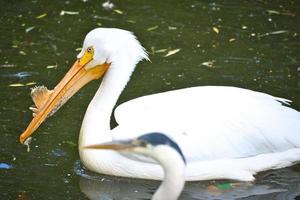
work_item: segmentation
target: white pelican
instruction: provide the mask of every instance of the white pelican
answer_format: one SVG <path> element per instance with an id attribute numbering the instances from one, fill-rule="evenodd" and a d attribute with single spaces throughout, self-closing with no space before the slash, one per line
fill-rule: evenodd
<path id="1" fill-rule="evenodd" d="M 78 54 L 76 62 L 57 86 L 51 91 L 41 88 L 33 89 L 33 99 L 37 108 L 33 109 L 35 116 L 25 131 L 20 137 L 22 144 L 32 134 L 45 119 L 59 109 L 74 93 L 91 80 L 99 78 L 105 73 L 101 84 L 94 97 L 88 107 L 82 123 L 79 140 L 79 152 L 82 163 L 90 170 L 99 173 L 118 176 L 162 180 L 163 172 L 159 165 L 147 160 L 109 151 L 93 151 L 82 148 L 91 144 L 108 142 L 118 139 L 133 138 L 148 132 L 161 132 L 166 133 L 180 146 L 187 160 L 187 165 L 185 177 L 187 181 L 211 179 L 234 179 L 244 181 L 251 181 L 255 179 L 253 175 L 260 171 L 285 167 L 292 165 L 300 160 L 300 113 L 288 107 L 288 100 L 262 93 L 234 87 L 213 86 L 195 87 L 177 90 L 145 96 L 129 101 L 117 107 L 114 113 L 118 126 L 111 130 L 110 121 L 113 109 L 120 95 L 127 83 L 137 63 L 143 59 L 148 59 L 144 49 L 131 32 L 112 28 L 96 28 L 86 35 L 81 52 Z"/>
<path id="2" fill-rule="evenodd" d="M 184 174 L 185 167 L 186 161 L 184 156 L 178 145 L 171 139 L 165 135 L 161 133 L 149 133 L 138 137 L 134 139 L 126 140 L 116 140 L 111 142 L 100 144 L 96 144 L 85 147 L 87 149 L 106 149 L 118 151 L 126 153 L 132 153 L 144 155 L 152 158 L 158 162 L 162 167 L 164 172 L 164 176 L 163 180 L 161 184 L 154 194 L 151 200 L 177 200 L 183 189 L 185 181 Z"/>

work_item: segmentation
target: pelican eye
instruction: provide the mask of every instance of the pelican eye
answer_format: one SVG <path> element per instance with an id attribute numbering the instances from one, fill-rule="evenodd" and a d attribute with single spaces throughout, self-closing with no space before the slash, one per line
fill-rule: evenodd
<path id="1" fill-rule="evenodd" d="M 93 52 L 93 47 L 88 47 L 86 51 L 88 51 L 86 52 L 92 54 Z"/>
<path id="2" fill-rule="evenodd" d="M 92 60 L 93 60 L 94 53 L 94 49 L 93 46 L 89 46 L 91 47 L 87 47 L 85 51 L 83 56 L 79 59 L 79 63 L 82 67 L 83 66 L 87 64 Z"/>

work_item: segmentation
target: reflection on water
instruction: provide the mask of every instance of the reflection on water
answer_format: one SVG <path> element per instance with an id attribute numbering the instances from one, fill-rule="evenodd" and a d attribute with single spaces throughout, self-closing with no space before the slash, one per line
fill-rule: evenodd
<path id="1" fill-rule="evenodd" d="M 243 0 L 238 1 L 218 0 L 181 0 L 148 1 L 144 0 L 112 0 L 115 6 L 112 10 L 107 10 L 102 7 L 103 0 L 54 0 L 50 1 L 34 0 L 21 1 L 11 0 L 0 6 L 0 18 L 2 25 L 0 31 L 0 153 L 0 199 L 85 199 L 103 194 L 103 199 L 140 198 L 150 197 L 160 182 L 123 179 L 91 174 L 87 172 L 74 173 L 73 165 L 79 158 L 77 147 L 78 135 L 85 110 L 99 84 L 99 80 L 92 83 L 81 91 L 57 113 L 40 127 L 33 139 L 30 153 L 18 141 L 18 137 L 32 117 L 28 107 L 32 105 L 30 97 L 30 88 L 35 84 L 47 86 L 51 88 L 60 80 L 74 61 L 86 33 L 96 27 L 117 27 L 133 31 L 148 51 L 152 62 L 141 62 L 117 104 L 139 96 L 168 90 L 201 85 L 231 85 L 256 90 L 293 100 L 292 106 L 300 110 L 300 2 L 295 0 L 275 1 L 259 0 L 255 1 Z M 257 181 L 252 185 L 246 185 L 212 194 L 206 188 L 214 182 L 204 182 L 188 183 L 182 196 L 183 199 L 229 199 L 233 198 L 248 199 L 300 199 L 299 165 L 291 168 L 262 173 L 257 176 Z M 168 51 L 180 49 L 176 54 L 165 57 Z"/>
<path id="2" fill-rule="evenodd" d="M 229 181 L 209 181 L 193 182 L 187 183 L 180 199 L 246 199 L 295 199 L 300 197 L 300 183 L 299 185 L 300 178 L 299 173 L 300 164 L 290 169 L 284 169 L 265 172 L 258 175 L 257 179 L 254 183 L 232 182 L 230 187 L 224 187 L 221 189 L 215 186 L 226 183 Z M 150 199 L 152 195 L 159 186 L 160 182 L 154 181 L 137 180 L 124 178 L 119 178 L 108 176 L 102 176 L 85 170 L 80 166 L 79 162 L 77 162 L 74 169 L 76 173 L 80 178 L 79 185 L 80 185 L 80 189 L 90 200 L 127 199 Z"/>

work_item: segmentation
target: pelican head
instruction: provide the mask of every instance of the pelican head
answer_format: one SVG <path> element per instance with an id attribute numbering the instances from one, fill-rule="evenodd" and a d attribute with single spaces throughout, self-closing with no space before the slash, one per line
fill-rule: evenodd
<path id="1" fill-rule="evenodd" d="M 142 59 L 149 59 L 144 49 L 133 34 L 133 33 L 128 31 L 114 28 L 96 28 L 88 33 L 84 39 L 83 46 L 81 52 L 77 56 L 81 63 L 87 69 L 93 68 L 99 65 L 118 62 L 122 62 L 126 61 L 134 63 L 133 67 Z M 123 64 L 118 67 L 124 66 Z"/>
<path id="2" fill-rule="evenodd" d="M 81 52 L 77 55 L 77 59 L 65 76 L 53 90 L 49 90 L 46 88 L 36 88 L 32 90 L 32 97 L 36 107 L 31 109 L 34 111 L 34 117 L 25 131 L 20 137 L 20 142 L 23 143 L 40 125 L 45 119 L 53 114 L 70 98 L 81 88 L 89 82 L 93 80 L 98 79 L 105 73 L 111 70 L 129 71 L 131 74 L 137 63 L 143 59 L 148 59 L 147 54 L 144 49 L 131 32 L 124 30 L 112 28 L 96 28 L 87 34 L 84 40 Z"/>

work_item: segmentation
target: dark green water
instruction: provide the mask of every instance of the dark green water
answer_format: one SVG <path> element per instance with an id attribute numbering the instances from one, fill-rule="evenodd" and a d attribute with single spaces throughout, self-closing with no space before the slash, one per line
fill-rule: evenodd
<path id="1" fill-rule="evenodd" d="M 85 35 L 90 30 L 96 27 L 117 27 L 133 31 L 148 51 L 152 62 L 141 62 L 121 97 L 119 103 L 143 95 L 174 89 L 200 85 L 226 85 L 242 87 L 264 92 L 293 100 L 292 108 L 300 110 L 300 2 L 295 0 L 269 1 L 260 0 L 254 1 L 208 1 L 183 1 L 169 0 L 161 1 L 131 0 L 113 1 L 116 10 L 105 10 L 102 6 L 103 1 L 92 0 L 82 1 L 38 0 L 2 1 L 0 19 L 1 23 L 0 36 L 0 147 L 0 199 L 89 199 L 128 199 L 149 198 L 159 183 L 151 181 L 135 180 L 98 175 L 83 170 L 79 163 L 77 141 L 81 122 L 86 108 L 99 84 L 99 80 L 91 83 L 71 99 L 62 109 L 39 128 L 33 140 L 30 153 L 18 142 L 18 138 L 31 119 L 31 112 L 27 108 L 32 105 L 30 92 L 33 82 L 53 88 L 72 64 Z M 284 169 L 257 174 L 257 181 L 252 185 L 244 185 L 212 193 L 207 187 L 215 182 L 204 182 L 188 183 L 182 195 L 182 199 L 300 199 L 300 165 Z M 178 53 L 164 58 L 168 50 L 181 49 Z M 60 15 L 62 10 L 76 12 L 71 14 Z M 16 82 L 25 86 L 12 87 Z M 203 63 L 212 63 L 212 66 L 203 65 Z"/>

